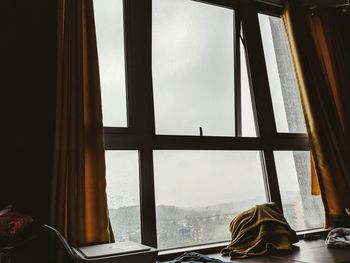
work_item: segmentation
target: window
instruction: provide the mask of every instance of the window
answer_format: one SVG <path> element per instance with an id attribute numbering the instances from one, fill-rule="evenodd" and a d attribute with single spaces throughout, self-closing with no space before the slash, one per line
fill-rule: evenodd
<path id="1" fill-rule="evenodd" d="M 204 136 L 234 136 L 234 62 L 233 57 L 234 11 L 230 9 L 203 4 L 198 2 L 182 0 L 154 0 L 153 4 L 152 31 L 152 63 L 156 134 L 185 135 L 200 135 L 200 126 Z"/>
<path id="2" fill-rule="evenodd" d="M 139 191 L 139 168 L 138 151 L 129 151 L 107 150 L 105 153 L 106 165 L 107 197 L 111 224 L 112 228 L 119 232 L 115 236 L 116 241 L 128 241 L 141 242 L 140 204 Z M 119 188 L 119 192 L 115 190 Z"/>
<path id="3" fill-rule="evenodd" d="M 240 83 L 241 95 L 240 99 L 241 105 L 241 132 L 242 136 L 247 137 L 256 137 L 257 135 L 256 127 L 255 116 L 253 109 L 253 104 L 249 81 L 247 68 L 245 51 L 242 39 L 241 38 L 239 42 L 240 44 Z"/>
<path id="4" fill-rule="evenodd" d="M 229 223 L 236 214 L 257 204 L 269 201 L 276 202 L 283 211 L 290 224 L 297 230 L 322 227 L 323 218 L 321 198 L 311 196 L 309 153 L 308 139 L 286 38 L 279 15 L 281 10 L 248 1 L 236 5 L 235 1 L 221 0 L 196 1 L 188 0 L 116 0 L 94 0 L 101 76 L 103 112 L 104 116 L 108 203 L 112 225 L 117 239 L 137 241 L 161 249 L 168 249 L 226 241 L 230 239 Z M 113 72 L 109 76 L 105 71 Z"/>
<path id="5" fill-rule="evenodd" d="M 280 18 L 259 14 L 259 23 L 261 28 L 264 51 L 268 73 L 269 85 L 272 97 L 273 106 L 277 129 L 278 132 L 285 132 L 306 133 L 306 129 L 300 99 L 293 68 L 292 61 L 282 21 Z"/>
<path id="6" fill-rule="evenodd" d="M 265 203 L 266 199 L 260 155 L 259 151 L 186 151 L 158 150 L 153 152 L 154 160 L 154 173 L 155 177 L 157 228 L 158 245 L 160 249 L 217 242 L 230 239 L 230 234 L 227 230 L 230 222 L 239 212 L 250 208 L 256 204 Z"/>
<path id="7" fill-rule="evenodd" d="M 123 9 L 123 0 L 95 0 L 94 3 L 95 23 L 96 29 L 99 64 L 101 88 L 103 117 L 103 125 L 109 127 L 127 127 L 127 109 L 125 74 L 124 47 Z"/>
<path id="8" fill-rule="evenodd" d="M 284 215 L 292 227 L 296 230 L 304 230 L 308 229 L 319 228 L 323 226 L 324 218 L 324 214 L 322 202 L 320 196 L 314 196 L 310 195 L 311 184 L 310 175 L 310 153 L 306 151 L 276 151 L 274 153 L 281 194 L 283 205 Z"/>

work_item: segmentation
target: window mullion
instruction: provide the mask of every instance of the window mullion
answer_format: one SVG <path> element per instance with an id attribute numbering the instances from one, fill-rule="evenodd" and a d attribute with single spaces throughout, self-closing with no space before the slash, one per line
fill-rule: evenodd
<path id="1" fill-rule="evenodd" d="M 249 82 L 250 80 L 250 88 L 256 111 L 259 135 L 262 137 L 268 137 L 270 138 L 276 135 L 276 128 L 272 104 L 267 73 L 259 25 L 258 20 L 257 11 L 253 3 L 248 3 L 242 6 L 242 25 L 246 50 L 247 63 Z"/>
<path id="2" fill-rule="evenodd" d="M 235 65 L 234 63 L 235 70 L 234 74 L 235 78 L 234 95 L 235 120 L 235 136 L 240 137 L 242 136 L 242 101 L 241 103 L 242 98 L 241 93 L 241 64 L 240 49 L 240 45 L 241 23 L 240 14 L 238 10 L 237 9 L 235 13 L 234 30 L 234 53 Z"/>
<path id="3" fill-rule="evenodd" d="M 264 139 L 265 145 L 262 146 L 265 148 L 261 157 L 262 158 L 265 172 L 266 188 L 268 194 L 269 200 L 274 202 L 279 206 L 282 212 L 282 204 L 279 187 L 273 151 L 270 147 L 274 137 L 277 135 L 273 109 L 269 86 L 268 78 L 262 42 L 256 7 L 255 7 L 254 3 L 247 3 L 242 6 L 242 25 L 244 36 L 248 69 L 248 73 L 252 97 L 254 104 L 256 117 L 258 125 L 258 130 L 260 137 Z"/>
<path id="4" fill-rule="evenodd" d="M 141 207 L 141 232 L 142 243 L 152 247 L 157 247 L 157 237 L 156 220 L 155 197 L 154 179 L 153 162 L 153 152 L 151 149 L 147 150 L 143 149 L 145 150 L 140 151 L 140 193 L 141 201 L 140 199 Z"/>
<path id="5" fill-rule="evenodd" d="M 135 125 L 134 129 L 136 146 L 139 151 L 140 169 L 140 198 L 141 220 L 141 236 L 143 244 L 153 247 L 157 247 L 156 215 L 155 208 L 154 178 L 153 171 L 153 156 L 152 152 L 154 132 L 154 111 L 151 70 L 151 52 L 152 48 L 151 43 L 152 17 L 152 0 L 125 0 L 126 14 L 126 20 L 129 24 L 128 32 L 129 34 L 127 40 L 130 46 L 128 54 L 129 56 L 127 61 L 129 70 L 128 77 L 132 77 L 128 83 L 135 95 L 133 98 Z"/>
<path id="6" fill-rule="evenodd" d="M 130 61 L 132 57 L 132 41 L 131 20 L 131 16 L 129 12 L 130 8 L 127 0 L 123 0 L 123 7 L 124 19 L 123 23 L 124 31 L 124 39 L 125 61 L 125 79 L 127 102 L 127 114 L 128 130 L 133 131 L 135 124 L 135 116 L 133 100 L 133 93 L 132 91 L 133 87 L 132 82 L 133 72 Z"/>

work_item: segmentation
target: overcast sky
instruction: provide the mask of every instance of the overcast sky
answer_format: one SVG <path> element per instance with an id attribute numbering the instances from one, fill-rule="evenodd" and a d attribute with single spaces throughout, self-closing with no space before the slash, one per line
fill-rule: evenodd
<path id="1" fill-rule="evenodd" d="M 188 0 L 153 0 L 152 54 L 153 66 L 152 65 L 156 128 L 157 134 L 199 135 L 199 127 L 203 127 L 203 135 L 234 136 L 234 99 L 233 95 L 234 77 L 233 53 L 234 11 Z M 259 152 L 209 151 L 154 151 L 154 166 L 157 204 L 173 205 L 187 207 L 202 207 L 226 202 L 251 199 L 264 195 L 264 187 Z M 124 64 L 122 14 L 121 0 L 94 0 L 101 79 L 104 126 L 126 126 L 125 71 Z M 106 157 L 109 203 L 114 207 L 139 204 L 138 177 L 138 157 L 136 151 L 107 151 Z M 283 112 L 284 109 L 276 61 L 274 54 L 268 18 L 260 18 L 262 31 L 266 37 L 263 38 L 272 80 L 277 103 Z M 242 74 L 243 136 L 255 136 L 254 124 L 246 66 L 242 58 Z M 280 183 L 288 191 L 298 190 L 296 173 L 292 153 L 287 153 L 279 157 L 279 167 L 284 167 L 285 173 L 281 172 Z M 277 122 L 281 125 L 287 125 L 285 114 L 279 114 Z M 244 59 L 243 46 L 240 53 Z"/>

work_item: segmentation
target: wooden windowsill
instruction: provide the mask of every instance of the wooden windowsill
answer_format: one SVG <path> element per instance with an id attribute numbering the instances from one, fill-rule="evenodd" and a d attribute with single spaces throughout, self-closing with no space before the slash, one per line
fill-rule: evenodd
<path id="1" fill-rule="evenodd" d="M 160 250 L 158 253 L 158 260 L 163 261 L 170 260 L 177 257 L 184 253 L 193 251 L 199 253 L 211 256 L 217 257 L 224 261 L 228 261 L 230 258 L 220 256 L 220 251 L 230 243 L 228 240 L 227 242 L 223 242 L 194 246 L 178 248 L 174 249 Z M 303 248 L 306 243 L 308 247 L 312 244 L 316 244 L 314 242 L 316 239 L 318 245 L 320 245 L 319 240 L 323 241 L 323 237 L 325 237 L 330 230 L 328 229 L 322 229 L 314 229 L 302 231 L 298 231 L 297 233 L 300 240 L 295 247 L 298 248 L 300 243 Z M 270 262 L 268 261 L 260 261 L 260 259 L 254 262 Z M 244 262 L 252 262 L 254 261 L 247 261 L 247 259 L 244 259 Z M 254 259 L 255 260 L 259 259 L 256 256 Z M 234 262 L 242 262 L 236 260 Z M 350 251 L 349 254 L 350 257 Z"/>

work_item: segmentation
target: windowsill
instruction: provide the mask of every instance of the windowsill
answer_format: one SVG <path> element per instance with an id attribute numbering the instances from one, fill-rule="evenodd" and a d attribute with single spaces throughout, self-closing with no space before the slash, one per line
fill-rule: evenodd
<path id="1" fill-rule="evenodd" d="M 158 253 L 158 260 L 163 261 L 170 260 L 186 252 L 197 252 L 202 254 L 206 254 L 217 253 L 219 252 L 230 243 L 228 240 L 227 242 L 213 243 L 209 244 L 192 246 L 188 247 L 184 247 L 172 249 L 160 250 Z"/>
<path id="2" fill-rule="evenodd" d="M 225 242 L 213 243 L 209 244 L 192 246 L 188 247 L 184 247 L 171 249 L 160 250 L 158 253 L 158 260 L 163 261 L 170 260 L 186 252 L 197 252 L 203 254 L 208 254 L 221 253 L 219 252 L 231 242 L 227 241 Z M 314 229 L 299 231 L 296 232 L 300 240 L 304 239 L 307 240 L 319 239 L 326 235 L 331 229 L 318 228 Z"/>

